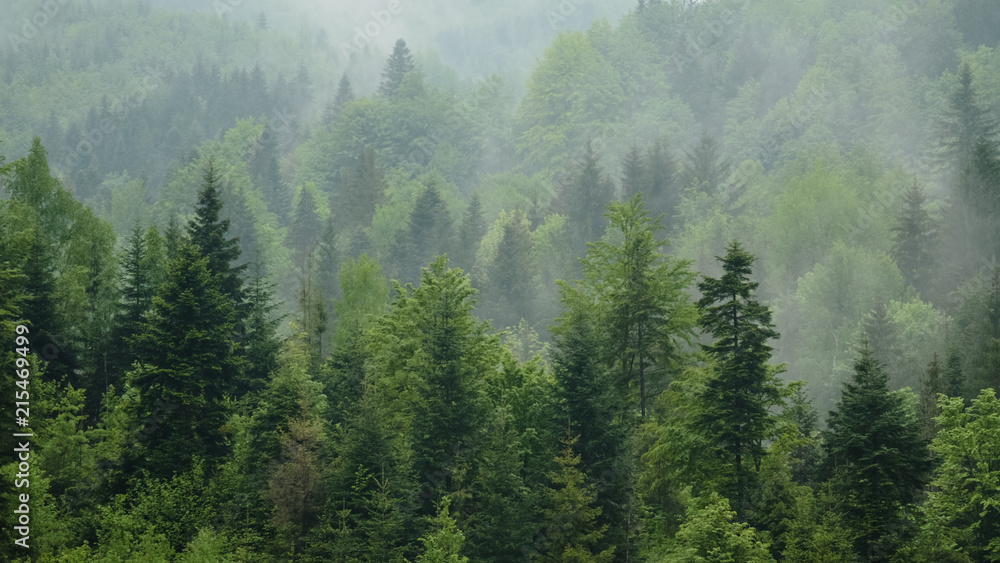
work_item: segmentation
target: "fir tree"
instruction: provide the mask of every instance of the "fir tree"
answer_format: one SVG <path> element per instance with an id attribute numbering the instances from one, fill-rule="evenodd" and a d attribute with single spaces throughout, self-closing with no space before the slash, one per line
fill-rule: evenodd
<path id="1" fill-rule="evenodd" d="M 928 366 L 925 376 L 921 381 L 920 394 L 920 412 L 922 424 L 922 434 L 925 440 L 930 441 L 936 433 L 936 426 L 934 419 L 939 413 L 937 406 L 938 395 L 944 393 L 945 387 L 942 370 L 939 364 L 936 352 Z"/>
<path id="2" fill-rule="evenodd" d="M 581 563 L 609 563 L 614 559 L 615 545 L 595 553 L 595 545 L 602 541 L 608 525 L 598 526 L 595 521 L 601 515 L 601 508 L 593 506 L 596 498 L 594 486 L 586 482 L 586 475 L 577 467 L 580 463 L 580 456 L 573 453 L 577 438 L 566 438 L 561 455 L 555 457 L 560 470 L 548 473 L 552 486 L 543 491 L 547 503 L 542 511 L 545 523 L 546 543 L 540 548 L 542 561 L 575 561 Z"/>
<path id="3" fill-rule="evenodd" d="M 898 218 L 898 223 L 893 229 L 892 255 L 908 283 L 924 295 L 930 289 L 933 281 L 936 231 L 934 224 L 924 207 L 925 197 L 922 189 L 919 184 L 914 183 L 903 196 L 903 209 Z"/>
<path id="4" fill-rule="evenodd" d="M 338 227 L 342 232 L 359 231 L 371 225 L 377 206 L 384 202 L 387 184 L 383 170 L 378 161 L 375 151 L 366 147 L 359 156 L 357 166 L 354 170 L 346 169 L 342 172 L 339 189 L 331 194 L 331 207 L 337 219 Z"/>
<path id="5" fill-rule="evenodd" d="M 903 511 L 923 485 L 928 467 L 926 444 L 920 435 L 920 426 L 915 413 L 910 413 L 902 394 L 889 392 L 888 379 L 870 347 L 864 341 L 850 382 L 845 383 L 842 397 L 829 416 L 826 436 L 824 472 L 830 479 L 841 510 L 853 534 L 856 553 L 865 554 L 870 558 L 885 557 L 896 547 L 895 531 L 903 515 Z"/>
<path id="6" fill-rule="evenodd" d="M 687 155 L 687 160 L 680 174 L 680 184 L 683 189 L 694 188 L 712 195 L 717 193 L 729 176 L 731 165 L 730 161 L 722 157 L 720 146 L 716 140 L 706 132 L 703 132 L 699 142 Z"/>
<path id="7" fill-rule="evenodd" d="M 312 252 L 316 242 L 321 232 L 320 220 L 316 208 L 316 203 L 311 191 L 308 186 L 303 186 L 299 192 L 299 196 L 289 234 L 292 248 L 295 254 L 296 263 L 300 268 L 304 268 L 306 259 Z"/>
<path id="8" fill-rule="evenodd" d="M 277 135 L 271 126 L 270 122 L 265 122 L 263 131 L 257 142 L 256 150 L 248 163 L 248 167 L 253 183 L 260 190 L 269 211 L 277 215 L 280 226 L 287 226 L 290 217 L 292 194 L 283 180 L 280 173 L 278 139 Z"/>
<path id="9" fill-rule="evenodd" d="M 237 330 L 241 326 L 244 309 L 245 292 L 243 274 L 248 265 L 232 266 L 239 260 L 241 253 L 238 238 L 226 238 L 230 227 L 229 219 L 220 219 L 222 204 L 220 196 L 221 179 L 217 174 L 213 161 L 209 160 L 204 173 L 203 182 L 194 216 L 189 223 L 187 230 L 190 241 L 198 250 L 199 254 L 207 259 L 208 272 L 219 279 L 219 287 L 226 298 L 230 300 L 236 314 Z"/>
<path id="10" fill-rule="evenodd" d="M 709 380 L 701 396 L 703 403 L 702 424 L 716 444 L 731 473 L 730 491 L 740 515 L 746 514 L 750 508 L 750 495 L 763 452 L 763 442 L 772 435 L 776 417 L 770 412 L 771 407 L 781 404 L 781 384 L 776 376 L 778 369 L 768 364 L 772 350 L 768 341 L 779 337 L 771 321 L 771 311 L 753 298 L 759 283 L 749 281 L 755 258 L 734 241 L 728 246 L 726 256 L 722 259 L 723 276 L 717 279 L 707 277 L 697 285 L 703 296 L 698 302 L 701 326 L 718 340 L 702 347 L 715 361 L 715 376 Z"/>
<path id="11" fill-rule="evenodd" d="M 460 554 L 465 541 L 465 535 L 458 528 L 455 521 L 449 514 L 450 501 L 446 498 L 439 503 L 437 515 L 430 522 L 433 530 L 426 536 L 421 538 L 424 548 L 423 553 L 416 559 L 416 563 L 468 563 L 470 559 Z"/>
<path id="12" fill-rule="evenodd" d="M 125 370 L 130 366 L 134 357 L 131 342 L 132 338 L 138 334 L 145 320 L 145 315 L 151 306 L 154 289 L 149 271 L 146 267 L 147 257 L 146 239 L 143 234 L 137 219 L 127 241 L 128 245 L 121 260 L 121 272 L 120 291 L 122 298 L 116 326 L 116 338 L 127 345 L 120 348 L 115 363 L 116 369 Z"/>
<path id="13" fill-rule="evenodd" d="M 629 200 L 642 191 L 644 187 L 642 181 L 645 175 L 644 164 L 641 152 L 636 146 L 632 146 L 623 158 L 622 163 L 621 192 L 624 199 Z"/>
<path id="14" fill-rule="evenodd" d="M 415 67 L 413 59 L 409 49 L 403 39 L 398 39 L 394 46 L 393 51 L 386 63 L 382 75 L 382 81 L 379 88 L 379 94 L 385 96 L 391 96 L 395 94 L 399 88 L 407 74 L 413 71 Z"/>
<path id="15" fill-rule="evenodd" d="M 353 100 L 355 96 L 354 95 L 352 86 L 346 72 L 342 76 L 338 84 L 337 90 L 334 97 L 327 106 L 324 111 L 322 123 L 327 126 L 332 124 L 340 113 L 344 105 Z"/>
<path id="16" fill-rule="evenodd" d="M 459 248 L 456 254 L 455 263 L 466 271 L 471 271 L 475 261 L 476 253 L 487 230 L 487 225 L 482 209 L 481 199 L 478 192 L 474 192 L 471 196 L 463 216 L 459 232 Z"/>
<path id="17" fill-rule="evenodd" d="M 569 225 L 573 232 L 573 238 L 582 247 L 587 242 L 597 241 L 603 236 L 606 223 L 603 213 L 604 206 L 614 197 L 614 186 L 603 170 L 593 149 L 592 143 L 588 140 L 585 145 L 584 153 L 577 169 L 571 172 L 566 180 L 559 186 L 557 196 L 553 202 L 554 211 L 565 214 Z"/>
<path id="18" fill-rule="evenodd" d="M 236 347 L 232 337 L 235 319 L 233 305 L 222 289 L 220 278 L 209 273 L 209 257 L 203 257 L 196 246 L 186 243 L 179 251 L 178 257 L 170 266 L 166 283 L 153 298 L 151 311 L 141 333 L 136 339 L 139 360 L 144 366 L 130 374 L 130 384 L 139 390 L 139 400 L 135 413 L 136 421 L 146 421 L 155 416 L 163 421 L 146 439 L 129 464 L 147 469 L 152 476 L 167 477 L 190 468 L 195 457 L 219 461 L 227 450 L 223 427 L 228 415 L 227 398 L 233 395 L 242 364 L 235 353 Z"/>
<path id="19" fill-rule="evenodd" d="M 493 261 L 490 265 L 487 277 L 488 283 L 484 290 L 485 299 L 489 302 L 486 314 L 492 318 L 496 327 L 512 327 L 525 318 L 533 319 L 533 282 L 531 253 L 532 243 L 526 219 L 520 210 L 515 210 L 512 219 L 503 226 L 503 232 Z"/>
<path id="20" fill-rule="evenodd" d="M 957 86 L 949 100 L 949 104 L 942 123 L 941 146 L 941 155 L 946 165 L 954 169 L 961 165 L 963 161 L 971 155 L 976 144 L 982 140 L 993 141 L 996 135 L 996 124 L 987 111 L 981 107 L 973 81 L 972 66 L 967 62 L 962 62 L 957 71 Z"/>

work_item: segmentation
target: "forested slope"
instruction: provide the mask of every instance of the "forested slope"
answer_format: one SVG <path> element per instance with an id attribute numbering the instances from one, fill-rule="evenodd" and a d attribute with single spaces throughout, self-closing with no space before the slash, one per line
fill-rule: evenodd
<path id="1" fill-rule="evenodd" d="M 640 1 L 615 18 L 580 22 L 612 9 L 581 2 L 486 9 L 464 1 L 451 16 L 433 19 L 427 8 L 385 6 L 402 30 L 428 33 L 413 43 L 380 35 L 351 50 L 350 16 L 327 31 L 320 16 L 292 32 L 304 3 L 268 19 L 266 3 L 229 1 L 204 10 L 169 2 L 60 2 L 13 6 L 0 56 L 0 395 L 4 418 L 1 552 L 11 561 L 690 562 L 1000 561 L 1000 309 L 1000 8 L 983 0 L 713 0 L 681 2 Z M 30 535 L 14 527 L 22 504 L 29 504 Z M 530 69 L 522 61 L 552 37 Z M 493 62 L 477 68 L 472 45 Z M 16 455 L 30 437 L 30 462 Z M 524 50 L 501 57 L 508 41 Z"/>

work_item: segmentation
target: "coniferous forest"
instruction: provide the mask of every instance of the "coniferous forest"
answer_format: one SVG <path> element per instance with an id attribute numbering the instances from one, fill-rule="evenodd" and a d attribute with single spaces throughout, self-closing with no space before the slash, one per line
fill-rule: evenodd
<path id="1" fill-rule="evenodd" d="M 0 559 L 13 562 L 666 563 L 999 562 L 1000 549 L 1000 3 L 986 0 L 589 0 L 439 3 L 235 0 L 0 0 Z"/>

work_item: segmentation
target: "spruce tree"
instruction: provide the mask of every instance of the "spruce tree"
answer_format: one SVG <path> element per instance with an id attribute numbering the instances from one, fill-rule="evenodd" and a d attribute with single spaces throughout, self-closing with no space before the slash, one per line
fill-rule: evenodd
<path id="1" fill-rule="evenodd" d="M 732 162 L 722 156 L 721 149 L 717 141 L 707 132 L 703 132 L 699 142 L 690 152 L 686 153 L 687 160 L 681 171 L 679 182 L 682 189 L 694 188 L 712 195 L 717 193 L 729 176 Z"/>
<path id="2" fill-rule="evenodd" d="M 697 285 L 703 296 L 698 303 L 701 326 L 716 338 L 715 343 L 702 346 L 714 361 L 715 375 L 707 383 L 701 395 L 703 410 L 701 422 L 731 472 L 728 491 L 741 518 L 751 509 L 750 496 L 764 450 L 763 442 L 772 436 L 776 416 L 770 412 L 771 407 L 782 404 L 781 392 L 782 386 L 777 377 L 778 369 L 769 364 L 772 348 L 767 341 L 779 338 L 771 319 L 771 311 L 753 297 L 759 283 L 749 281 L 755 258 L 743 249 L 736 240 L 728 246 L 726 256 L 720 259 L 724 273 L 719 279 L 706 277 Z"/>
<path id="3" fill-rule="evenodd" d="M 352 86 L 346 72 L 342 76 L 338 84 L 337 90 L 334 97 L 327 106 L 324 111 L 323 118 L 323 124 L 328 126 L 333 123 L 342 110 L 343 106 L 354 99 L 354 95 Z"/>
<path id="4" fill-rule="evenodd" d="M 503 226 L 503 232 L 494 258 L 488 269 L 488 283 L 484 290 L 484 301 L 488 302 L 485 314 L 490 317 L 498 328 L 515 326 L 521 319 L 535 320 L 532 314 L 534 302 L 533 265 L 531 257 L 532 242 L 526 219 L 520 210 L 515 210 L 512 219 Z"/>
<path id="5" fill-rule="evenodd" d="M 597 552 L 595 546 L 600 543 L 607 529 L 607 524 L 600 526 L 595 522 L 601 513 L 601 508 L 594 506 L 596 496 L 593 484 L 587 483 L 586 475 L 577 467 L 580 463 L 580 456 L 575 454 L 574 449 L 577 438 L 568 438 L 563 442 L 564 447 L 560 455 L 556 457 L 559 469 L 548 474 L 552 485 L 543 491 L 546 502 L 542 511 L 547 542 L 539 550 L 541 560 L 554 562 L 571 561 L 582 563 L 609 563 L 614 560 L 615 545 Z"/>
<path id="6" fill-rule="evenodd" d="M 621 192 L 623 199 L 629 200 L 642 191 L 644 187 L 642 182 L 645 175 L 644 164 L 641 152 L 637 147 L 633 145 L 623 158 L 622 163 Z"/>
<path id="7" fill-rule="evenodd" d="M 399 231 L 393 254 L 401 279 L 412 280 L 418 277 L 421 267 L 429 263 L 435 255 L 442 254 L 450 250 L 452 242 L 452 221 L 436 182 L 432 180 L 418 197 L 409 218 L 408 228 Z"/>
<path id="8" fill-rule="evenodd" d="M 408 73 L 412 72 L 415 68 L 414 62 L 409 49 L 403 39 L 398 39 L 394 46 L 393 51 L 386 63 L 382 75 L 382 81 L 379 88 L 379 94 L 385 96 L 390 96 L 394 95 Z"/>
<path id="9" fill-rule="evenodd" d="M 666 142 L 661 138 L 657 138 L 647 149 L 644 155 L 642 185 L 644 199 L 648 204 L 654 217 L 663 214 L 665 225 L 669 230 L 672 223 L 678 198 L 677 188 L 674 184 L 676 172 L 676 164 L 666 147 Z"/>
<path id="10" fill-rule="evenodd" d="M 935 255 L 936 231 L 934 223 L 924 208 L 925 197 L 920 184 L 914 183 L 903 196 L 903 208 L 898 218 L 898 223 L 893 229 L 892 255 L 904 276 L 905 280 L 923 294 L 931 289 L 935 270 L 934 259 Z"/>
<path id="11" fill-rule="evenodd" d="M 188 225 L 187 232 L 190 242 L 197 248 L 200 255 L 207 259 L 208 272 L 219 279 L 219 288 L 232 305 L 236 315 L 237 329 L 241 328 L 245 296 L 243 275 L 248 265 L 232 266 L 239 260 L 241 253 L 238 239 L 227 237 L 230 226 L 230 220 L 220 218 L 222 203 L 220 195 L 221 179 L 218 175 L 213 161 L 209 160 L 204 172 L 202 188 L 199 193 L 195 214 Z"/>
<path id="12" fill-rule="evenodd" d="M 384 202 L 387 185 L 384 172 L 373 149 L 365 148 L 359 156 L 357 166 L 353 169 L 344 169 L 341 174 L 341 183 L 331 195 L 331 208 L 337 220 L 338 229 L 343 232 L 359 231 L 371 225 L 377 206 Z"/>
<path id="13" fill-rule="evenodd" d="M 604 206 L 614 198 L 614 185 L 599 164 L 598 156 L 594 151 L 592 143 L 589 139 L 585 144 L 582 158 L 576 167 L 560 185 L 556 197 L 553 202 L 555 212 L 565 214 L 574 239 L 580 247 L 584 247 L 585 243 L 599 240 L 604 234 L 606 222 L 603 212 Z"/>
<path id="14" fill-rule="evenodd" d="M 961 64 L 957 71 L 957 86 L 949 99 L 949 103 L 942 121 L 940 147 L 940 153 L 945 165 L 953 170 L 958 168 L 973 152 L 976 144 L 982 140 L 991 141 L 995 140 L 997 126 L 987 110 L 983 109 L 978 99 L 978 94 L 973 84 L 972 66 L 966 61 Z"/>
<path id="15" fill-rule="evenodd" d="M 464 213 L 459 232 L 459 246 L 455 259 L 456 265 L 466 271 L 470 271 L 475 264 L 476 254 L 481 241 L 487 230 L 487 225 L 482 209 L 481 199 L 477 191 L 472 193 Z"/>
<path id="16" fill-rule="evenodd" d="M 130 384 L 139 390 L 139 400 L 134 414 L 136 421 L 161 420 L 155 431 L 150 433 L 128 463 L 145 469 L 153 476 L 166 477 L 189 469 L 195 457 L 204 457 L 208 462 L 219 461 L 227 450 L 223 427 L 229 415 L 228 398 L 233 395 L 242 365 L 236 353 L 233 331 L 235 322 L 234 307 L 223 290 L 220 278 L 209 273 L 209 257 L 203 257 L 195 245 L 185 244 L 169 267 L 167 281 L 153 298 L 151 311 L 136 341 L 139 362 L 144 365 L 130 374 Z"/>
<path id="17" fill-rule="evenodd" d="M 864 341 L 850 382 L 845 383 L 842 397 L 830 414 L 824 444 L 825 450 L 824 473 L 830 479 L 839 508 L 852 532 L 856 552 L 872 560 L 888 556 L 896 547 L 898 526 L 903 516 L 903 511 L 922 487 L 928 469 L 927 444 L 921 437 L 919 420 L 909 410 L 902 394 L 889 392 L 887 377 L 870 347 Z"/>
<path id="18" fill-rule="evenodd" d="M 287 226 L 290 219 L 292 195 L 290 190 L 281 177 L 279 162 L 278 136 L 268 120 L 264 125 L 263 131 L 257 142 L 256 149 L 248 163 L 248 167 L 253 183 L 260 191 L 269 211 L 276 215 L 281 226 Z"/>
<path id="19" fill-rule="evenodd" d="M 321 224 L 316 208 L 316 203 L 311 191 L 308 186 L 303 186 L 299 192 L 299 196 L 289 234 L 291 246 L 294 252 L 295 260 L 300 269 L 305 267 L 306 258 L 311 254 L 321 233 Z"/>
<path id="20" fill-rule="evenodd" d="M 937 406 L 938 395 L 944 393 L 945 389 L 944 375 L 938 360 L 937 353 L 934 353 L 932 361 L 928 365 L 927 371 L 921 381 L 920 394 L 920 413 L 922 425 L 922 434 L 925 440 L 930 441 L 936 433 L 936 426 L 934 419 L 939 413 Z"/>
<path id="21" fill-rule="evenodd" d="M 657 375 L 661 383 L 665 375 L 665 364 L 675 355 L 679 340 L 686 340 L 691 334 L 696 315 L 684 292 L 694 277 L 687 269 L 688 262 L 665 258 L 659 250 L 669 242 L 657 240 L 657 232 L 662 229 L 658 219 L 649 218 L 640 193 L 625 203 L 611 202 L 606 215 L 613 231 L 622 241 L 615 245 L 603 240 L 589 244 L 587 256 L 582 261 L 586 284 L 591 295 L 604 302 L 602 321 L 605 327 L 610 360 L 616 364 L 619 385 L 637 399 L 640 415 L 645 418 L 647 397 L 650 393 L 647 377 Z"/>
<path id="22" fill-rule="evenodd" d="M 116 339 L 126 345 L 121 347 L 116 355 L 115 368 L 124 371 L 130 367 L 134 356 L 131 340 L 139 333 L 145 320 L 145 315 L 151 306 L 154 289 L 149 272 L 145 266 L 147 261 L 146 239 L 143 234 L 137 219 L 127 241 L 128 245 L 121 260 L 120 292 L 121 299 L 116 327 Z"/>

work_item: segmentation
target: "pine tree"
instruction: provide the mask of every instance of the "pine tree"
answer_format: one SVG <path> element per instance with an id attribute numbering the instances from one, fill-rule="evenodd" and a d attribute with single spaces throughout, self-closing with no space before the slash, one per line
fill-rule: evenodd
<path id="1" fill-rule="evenodd" d="M 920 184 L 914 183 L 903 196 L 903 209 L 898 218 L 898 223 L 893 229 L 892 256 L 898 265 L 906 281 L 924 295 L 932 286 L 935 269 L 934 263 L 936 236 L 935 225 L 924 207 L 925 197 Z"/>
<path id="2" fill-rule="evenodd" d="M 722 157 L 720 146 L 716 140 L 706 132 L 703 132 L 699 142 L 690 152 L 686 153 L 687 161 L 681 171 L 679 181 L 680 185 L 684 189 L 694 188 L 712 195 L 717 193 L 729 176 L 731 165 L 730 161 Z"/>
<path id="3" fill-rule="evenodd" d="M 402 279 L 411 280 L 418 276 L 421 267 L 429 263 L 435 255 L 442 254 L 450 250 L 452 235 L 452 221 L 436 182 L 431 181 L 417 199 L 409 218 L 408 229 L 399 230 L 393 257 Z"/>
<path id="4" fill-rule="evenodd" d="M 938 395 L 945 392 L 945 383 L 943 379 L 943 373 L 938 361 L 937 353 L 934 353 L 932 361 L 928 365 L 925 377 L 921 380 L 920 395 L 920 413 L 922 424 L 922 434 L 925 440 L 930 441 L 936 433 L 936 426 L 934 419 L 939 413 L 937 406 Z"/>
<path id="5" fill-rule="evenodd" d="M 337 90 L 334 97 L 327 106 L 324 111 L 322 124 L 328 126 L 334 122 L 341 111 L 344 105 L 351 101 L 355 98 L 350 80 L 345 72 L 342 76 L 338 84 Z"/>
<path id="6" fill-rule="evenodd" d="M 768 364 L 773 350 L 767 342 L 778 337 L 771 321 L 771 311 L 753 298 L 759 283 L 749 281 L 755 258 L 743 249 L 736 240 L 728 246 L 726 256 L 722 259 L 723 276 L 717 279 L 707 277 L 697 285 L 703 296 L 698 303 L 701 326 L 716 338 L 714 344 L 702 346 L 715 362 L 715 376 L 709 380 L 701 396 L 703 403 L 702 425 L 720 450 L 721 457 L 731 469 L 730 493 L 741 516 L 748 513 L 755 472 L 759 469 L 764 443 L 772 434 L 776 417 L 770 412 L 771 406 L 781 405 L 781 384 L 777 378 L 778 369 Z"/>
<path id="7" fill-rule="evenodd" d="M 602 240 L 590 244 L 587 256 L 582 261 L 586 283 L 591 294 L 605 303 L 606 310 L 601 322 L 606 327 L 610 356 L 618 366 L 618 384 L 624 388 L 631 388 L 636 395 L 641 417 L 646 415 L 647 376 L 659 370 L 660 380 L 664 375 L 664 363 L 674 355 L 679 340 L 685 340 L 691 335 L 696 313 L 688 302 L 684 290 L 695 278 L 687 269 L 688 262 L 665 258 L 659 250 L 669 242 L 656 240 L 657 231 L 662 229 L 658 219 L 651 219 L 644 207 L 641 193 L 625 203 L 611 202 L 607 214 L 611 228 L 622 241 L 616 245 Z"/>
<path id="8" fill-rule="evenodd" d="M 171 214 L 164 236 L 164 242 L 166 254 L 166 259 L 168 263 L 176 259 L 179 254 L 179 250 L 182 244 L 183 236 L 175 216 Z"/>
<path id="9" fill-rule="evenodd" d="M 402 83 L 407 74 L 413 71 L 415 67 L 411 53 L 403 39 L 398 39 L 394 46 L 393 51 L 386 63 L 382 75 L 382 81 L 379 88 L 379 94 L 385 96 L 390 96 L 394 95 Z"/>
<path id="10" fill-rule="evenodd" d="M 151 311 L 141 333 L 136 339 L 139 360 L 144 366 L 130 374 L 130 384 L 139 390 L 139 401 L 134 414 L 137 421 L 162 420 L 155 432 L 151 432 L 130 461 L 130 465 L 145 468 L 152 476 L 167 477 L 190 468 L 195 457 L 204 457 L 207 461 L 219 460 L 226 450 L 226 441 L 222 427 L 228 417 L 227 398 L 232 396 L 242 366 L 232 337 L 235 317 L 232 303 L 223 291 L 220 278 L 209 273 L 209 257 L 203 257 L 196 246 L 186 243 L 179 251 L 177 259 L 170 264 L 167 281 L 153 298 Z"/>
<path id="11" fill-rule="evenodd" d="M 971 155 L 976 144 L 983 140 L 993 142 L 996 135 L 996 124 L 987 111 L 983 109 L 978 100 L 978 95 L 974 86 L 972 68 L 968 62 L 962 62 L 957 71 L 957 87 L 950 97 L 948 107 L 942 122 L 941 141 L 941 156 L 947 166 L 955 170 Z"/>
<path id="12" fill-rule="evenodd" d="M 888 379 L 870 347 L 864 341 L 850 382 L 845 383 L 842 397 L 828 417 L 828 431 L 824 440 L 825 452 L 824 472 L 832 481 L 833 490 L 845 519 L 853 534 L 856 553 L 863 554 L 870 558 L 885 557 L 896 547 L 895 531 L 903 515 L 903 511 L 923 485 L 928 467 L 926 444 L 920 435 L 920 425 L 915 413 L 910 413 L 902 394 L 889 392 Z"/>
<path id="13" fill-rule="evenodd" d="M 130 367 L 135 356 L 131 340 L 140 332 L 145 320 L 145 315 L 151 306 L 154 289 L 149 270 L 145 267 L 147 260 L 146 239 L 143 234 L 137 219 L 127 241 L 128 245 L 121 260 L 121 271 L 120 292 L 122 297 L 116 327 L 116 340 L 126 344 L 120 348 L 115 361 L 115 368 L 124 371 Z"/>
<path id="14" fill-rule="evenodd" d="M 583 157 L 576 170 L 571 171 L 567 179 L 559 186 L 557 196 L 553 202 L 554 211 L 565 214 L 569 225 L 573 232 L 573 238 L 582 248 L 586 242 L 598 241 L 603 235 L 606 223 L 603 213 L 604 206 L 614 197 L 614 186 L 603 170 L 593 149 L 592 143 L 588 140 L 585 145 Z"/>
<path id="15" fill-rule="evenodd" d="M 306 258 L 312 253 L 321 231 L 320 219 L 317 212 L 315 200 L 308 186 L 303 186 L 299 191 L 299 197 L 289 234 L 291 246 L 294 252 L 296 263 L 300 269 L 305 267 Z"/>
<path id="16" fill-rule="evenodd" d="M 269 211 L 277 215 L 280 226 L 287 226 L 290 219 L 292 194 L 288 187 L 284 182 L 280 174 L 279 159 L 278 136 L 271 126 L 270 122 L 265 122 L 263 131 L 257 142 L 256 149 L 248 163 L 248 170 L 255 186 L 260 190 Z"/>
<path id="17" fill-rule="evenodd" d="M 608 529 L 600 545 L 617 542 L 620 554 L 628 553 L 631 540 L 626 525 L 632 507 L 633 485 L 627 477 L 631 463 L 628 442 L 633 426 L 623 391 L 617 386 L 614 374 L 606 368 L 601 321 L 591 298 L 564 283 L 561 289 L 564 310 L 552 328 L 555 347 L 552 360 L 555 383 L 554 395 L 558 405 L 556 420 L 560 425 L 568 425 L 569 434 L 577 436 L 576 450 L 580 455 L 583 470 L 594 479 L 614 474 L 616 479 L 597 490 L 596 503 L 602 512 L 596 520 Z"/>
<path id="18" fill-rule="evenodd" d="M 431 521 L 432 531 L 426 536 L 421 539 L 425 551 L 416 559 L 416 563 L 468 563 L 470 559 L 460 554 L 465 541 L 465 535 L 458 528 L 455 521 L 449 514 L 450 501 L 446 498 L 439 503 L 437 514 Z"/>
<path id="19" fill-rule="evenodd" d="M 568 438 L 562 442 L 565 447 L 556 459 L 560 470 L 548 473 L 553 486 L 542 491 L 547 502 L 542 511 L 545 523 L 546 544 L 539 549 L 542 561 L 573 561 L 581 563 L 609 563 L 614 559 L 615 546 L 609 547 L 595 554 L 593 547 L 601 541 L 607 529 L 607 525 L 597 526 L 596 521 L 602 510 L 594 505 L 596 496 L 594 486 L 586 482 L 586 475 L 576 467 L 580 464 L 580 456 L 573 453 L 577 438 Z"/>
<path id="20" fill-rule="evenodd" d="M 342 172 L 339 189 L 331 194 L 331 208 L 334 212 L 339 229 L 344 232 L 359 231 L 371 225 L 377 206 L 383 203 L 387 186 L 384 172 L 378 161 L 375 151 L 366 147 L 359 156 L 357 166 L 354 170 L 346 169 Z"/>
<path id="21" fill-rule="evenodd" d="M 488 269 L 488 283 L 484 289 L 484 299 L 487 303 L 485 314 L 493 319 L 495 327 L 513 327 L 522 319 L 535 320 L 532 314 L 534 301 L 533 268 L 531 257 L 532 242 L 526 219 L 520 210 L 515 210 L 512 219 L 503 226 L 503 233 L 494 258 Z"/>
<path id="22" fill-rule="evenodd" d="M 245 308 L 244 303 L 245 295 L 243 274 L 248 265 L 232 266 L 239 260 L 241 253 L 238 239 L 226 237 L 230 227 L 229 219 L 220 219 L 222 204 L 220 196 L 221 179 L 217 174 L 213 161 L 209 160 L 206 167 L 195 213 L 188 226 L 187 231 L 190 242 L 197 248 L 200 255 L 207 259 L 208 273 L 219 278 L 219 286 L 224 296 L 231 301 L 236 317 L 236 329 L 240 329 Z"/>
<path id="23" fill-rule="evenodd" d="M 474 192 L 471 197 L 464 213 L 459 233 L 459 247 L 455 259 L 456 265 L 470 272 L 475 262 L 475 257 L 481 241 L 487 230 L 487 225 L 482 209 L 481 199 L 478 192 Z"/>
<path id="24" fill-rule="evenodd" d="M 674 182 L 676 171 L 676 164 L 666 147 L 666 143 L 662 138 L 658 138 L 649 146 L 644 154 L 642 185 L 644 199 L 648 204 L 654 216 L 664 215 L 665 227 L 670 228 L 678 199 Z"/>
<path id="25" fill-rule="evenodd" d="M 644 187 L 642 181 L 646 173 L 644 169 L 644 164 L 641 152 L 637 147 L 633 145 L 623 158 L 622 163 L 621 191 L 623 199 L 630 200 L 636 195 L 643 191 Z"/>

